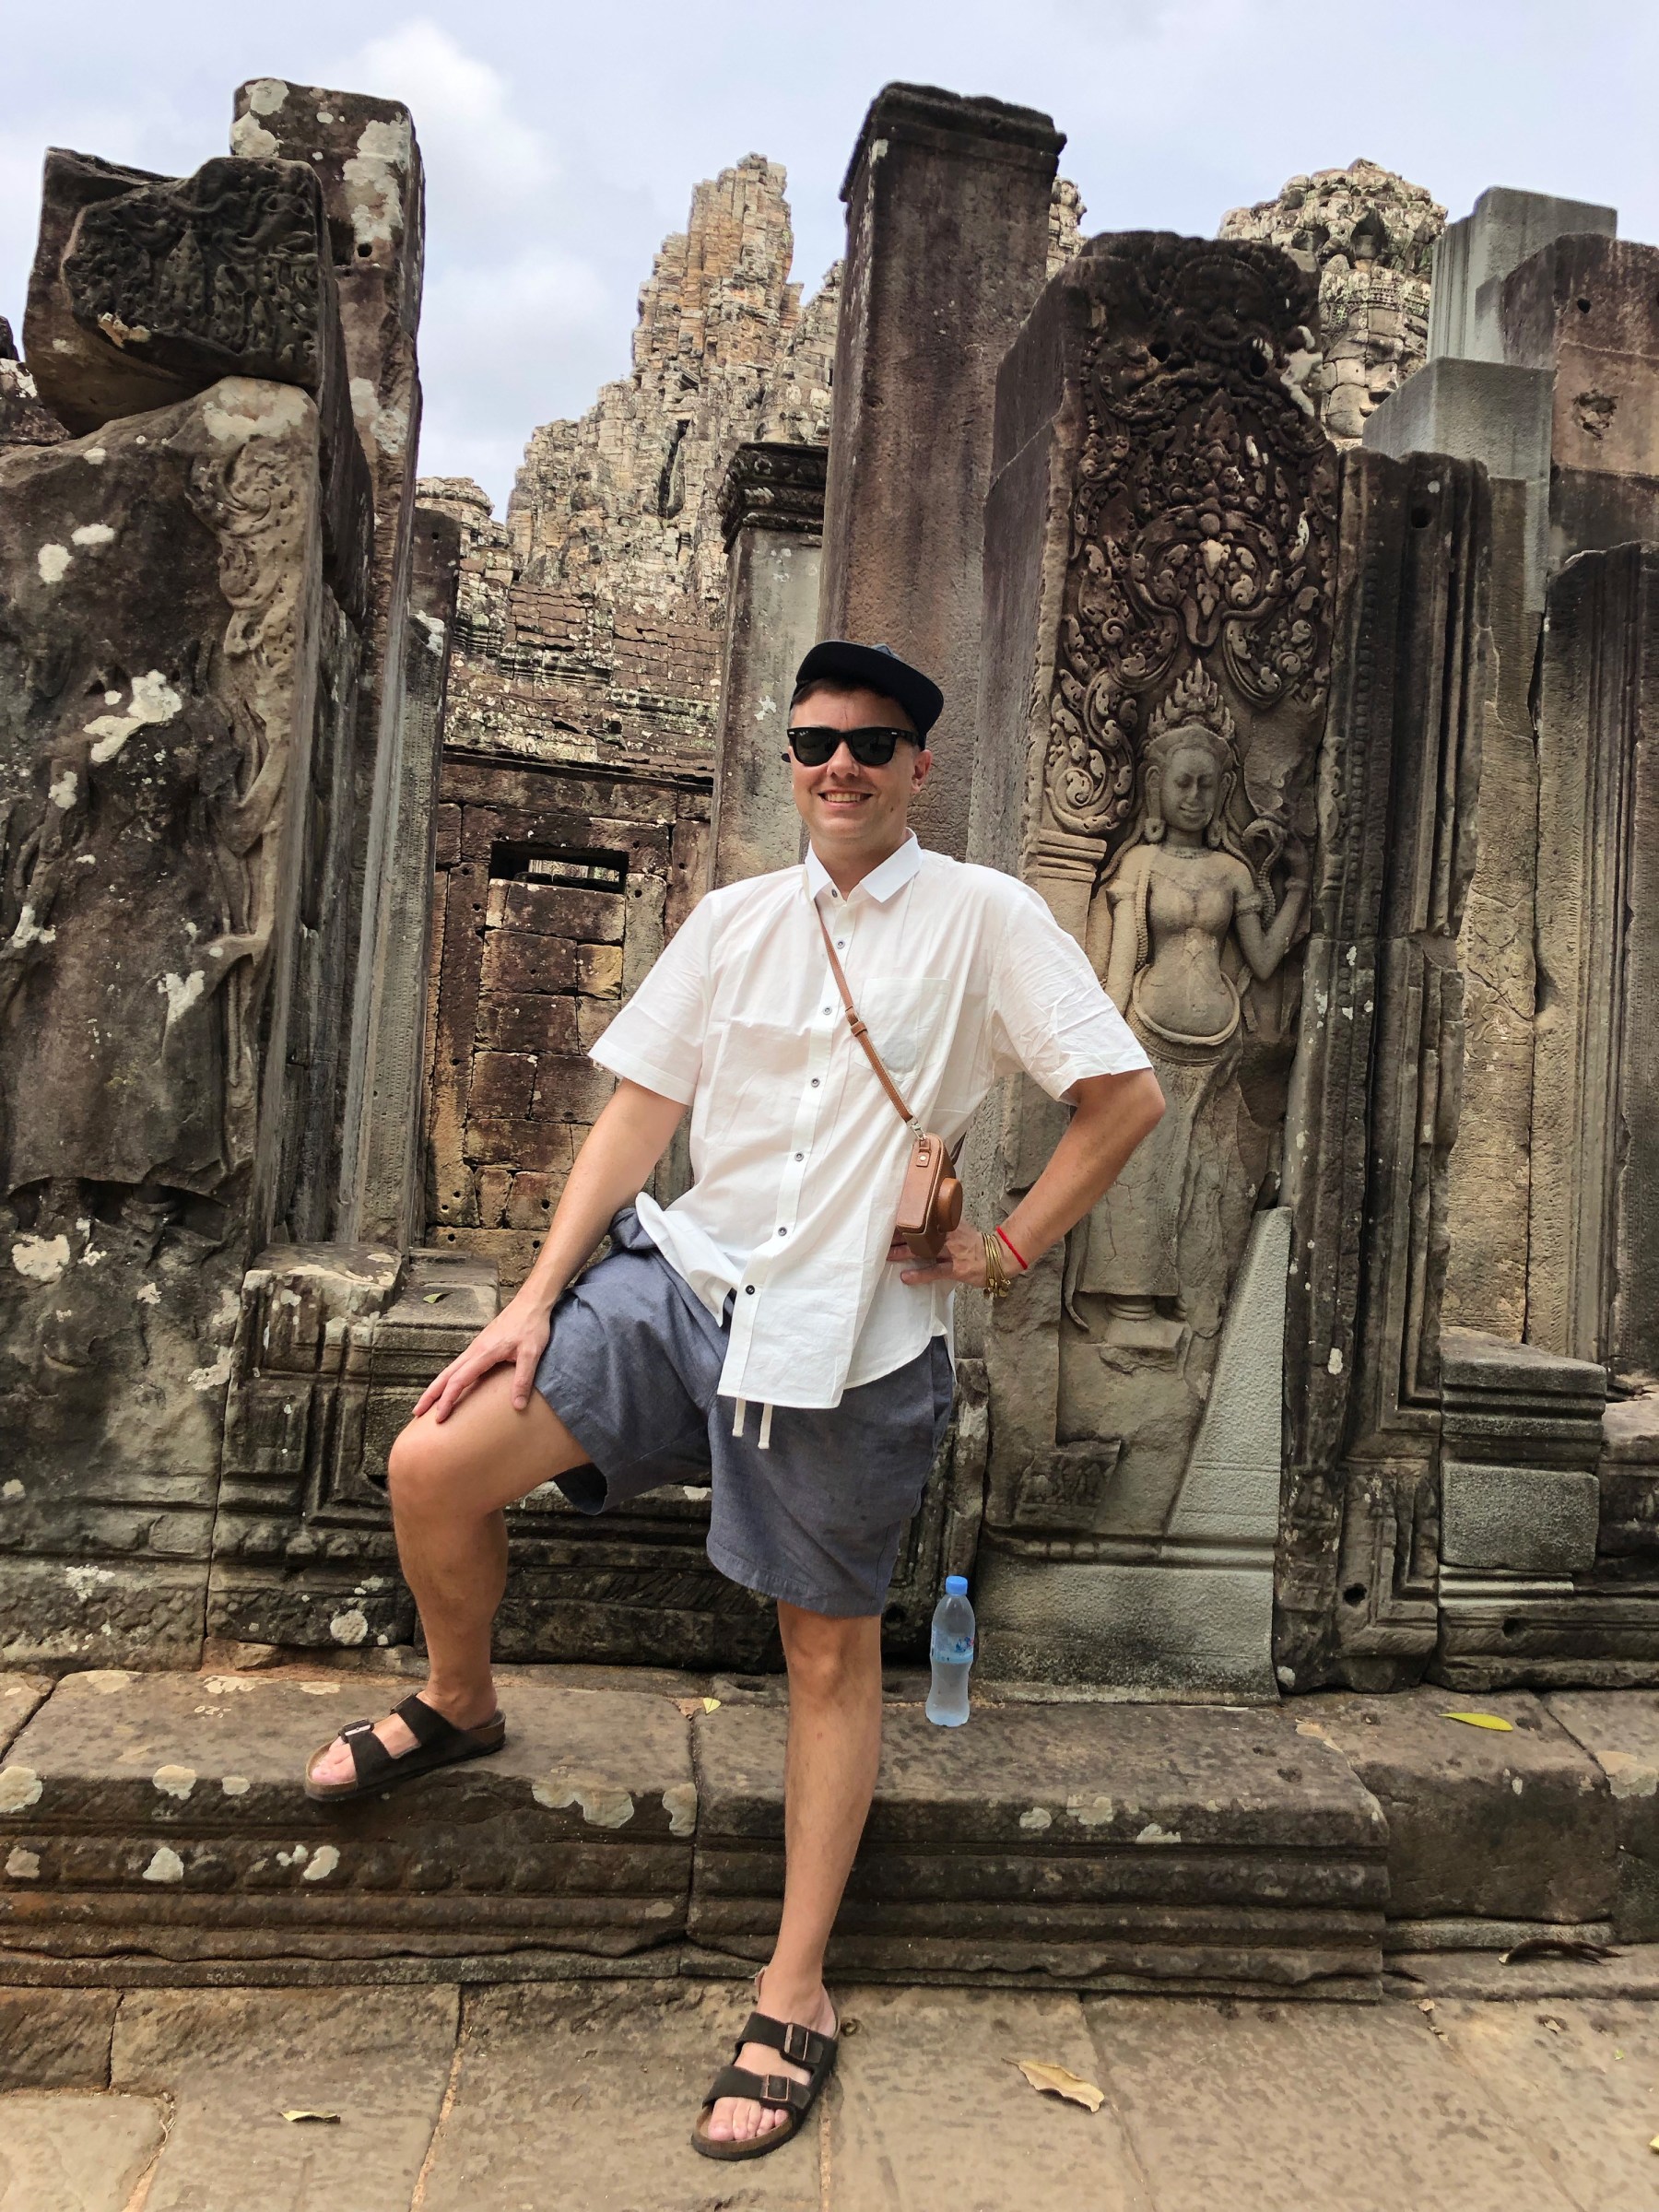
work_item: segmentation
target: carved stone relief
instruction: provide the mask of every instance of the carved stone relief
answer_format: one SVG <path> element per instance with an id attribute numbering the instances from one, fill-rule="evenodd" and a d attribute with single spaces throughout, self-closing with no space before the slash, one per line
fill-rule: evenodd
<path id="1" fill-rule="evenodd" d="M 1286 389 L 1287 347 L 1309 303 L 1307 280 L 1272 249 L 1160 239 L 1101 241 L 1084 256 L 1101 324 L 1080 365 L 1086 427 L 1073 493 L 1070 553 L 1052 701 L 1041 852 L 1067 877 L 1089 867 L 1087 941 L 1093 962 L 1151 1056 L 1168 1101 L 1164 1120 L 1107 1198 L 1072 1236 L 1065 1256 L 1057 1441 L 1122 1438 L 1123 1451 L 1095 1523 L 1101 1532 L 1155 1534 L 1166 1527 L 1178 1495 L 1252 1217 L 1274 1187 L 1294 1029 L 1312 822 L 1312 766 L 1328 676 L 1335 466 L 1327 441 Z"/>
<path id="2" fill-rule="evenodd" d="M 158 177 L 62 149 L 52 149 L 46 160 L 41 229 L 30 280 L 25 335 L 41 399 L 75 434 L 179 401 L 232 374 L 296 385 L 312 395 L 321 418 L 325 560 L 331 586 L 355 622 L 366 607 L 374 527 L 368 468 L 353 418 L 350 382 L 322 194 L 309 165 L 292 161 L 217 159 L 184 180 Z"/>
<path id="3" fill-rule="evenodd" d="M 0 1516 L 0 1548 L 18 1555 L 0 1573 L 0 1642 L 15 1655 L 186 1657 L 199 1637 L 223 1398 L 241 1267 L 280 1199 L 276 1122 L 289 1035 L 297 859 L 319 661 L 325 655 L 317 410 L 294 387 L 229 378 L 198 397 L 66 443 L 0 454 L 0 1416 L 20 1486 Z"/>

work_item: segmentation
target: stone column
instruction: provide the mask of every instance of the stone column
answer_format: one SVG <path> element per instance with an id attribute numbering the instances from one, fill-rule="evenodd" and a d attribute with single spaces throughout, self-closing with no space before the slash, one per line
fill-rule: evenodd
<path id="1" fill-rule="evenodd" d="M 1432 270 L 1429 334 L 1429 359 L 1452 359 L 1499 363 L 1509 360 L 1500 325 L 1500 293 L 1509 274 L 1557 238 L 1582 233 L 1617 233 L 1617 212 L 1612 207 L 1496 186 L 1481 194 L 1469 216 L 1447 226 L 1436 246 Z"/>
<path id="2" fill-rule="evenodd" d="M 1293 390 L 1289 359 L 1312 308 L 1313 279 L 1275 247 L 1139 233 L 1092 241 L 1046 289 L 1001 369 L 986 527 L 984 636 L 973 856 L 1022 876 L 1080 941 L 1149 1042 L 1171 1107 L 1138 1166 L 995 1316 L 984 1347 L 992 1394 L 989 1483 L 976 1594 L 987 1667 L 998 1674 L 1267 1695 L 1280 1462 L 1272 1439 L 1285 1312 L 1288 1226 L 1277 1198 L 1318 809 L 1314 771 L 1330 674 L 1337 459 Z M 1065 1112 L 1024 1083 L 1013 1088 L 994 1158 L 980 1159 L 971 1180 L 996 1206 L 1029 1186 L 1064 1124 Z M 1160 959 L 1165 900 L 1187 887 L 1208 913 L 1220 1000 L 1200 1003 Z M 1208 820 L 1175 835 L 1162 812 L 1163 780 L 1175 763 L 1199 777 Z M 1263 979 L 1232 994 L 1241 928 L 1260 925 Z"/>
<path id="3" fill-rule="evenodd" d="M 460 526 L 452 517 L 423 508 L 415 512 L 393 834 L 388 841 L 382 924 L 376 935 L 370 990 L 365 1108 L 359 1124 L 360 1159 L 356 1178 L 358 1239 L 398 1247 L 420 1241 L 424 1217 L 422 1162 L 423 1058 L 432 918 L 436 818 L 444 707 L 460 564 Z"/>
<path id="4" fill-rule="evenodd" d="M 325 577 L 326 457 L 319 406 L 296 383 L 234 376 L 54 446 L 0 454 L 0 1415 L 8 1478 L 0 1510 L 0 1641 L 15 1663 L 194 1664 L 200 1643 L 237 1292 L 249 1258 L 294 1211 L 288 1132 L 307 1124 L 301 948 L 314 934 L 331 832 L 345 807 L 326 700 L 351 705 L 357 645 Z M 153 204 L 139 208 L 128 239 L 169 246 Z M 273 321 L 294 295 L 269 287 Z"/>
<path id="5" fill-rule="evenodd" d="M 1549 1352 L 1605 1363 L 1625 1376 L 1659 1374 L 1659 773 L 1653 739 L 1659 700 L 1659 548 L 1631 545 L 1572 559 L 1551 585 L 1538 688 L 1540 808 L 1538 955 L 1545 984 L 1535 1081 L 1528 1338 Z"/>
<path id="6" fill-rule="evenodd" d="M 1460 943 L 1468 1040 L 1460 1139 L 1451 1168 L 1451 1252 L 1446 1290 L 1446 1322 L 1518 1340 L 1525 1331 L 1535 963 L 1533 951 L 1538 767 L 1530 692 L 1547 583 L 1551 569 L 1553 374 L 1535 346 L 1518 353 L 1505 336 L 1504 291 L 1514 270 L 1564 232 L 1613 232 L 1613 209 L 1497 188 L 1481 195 L 1470 216 L 1449 227 L 1436 247 L 1428 364 L 1367 421 L 1366 445 L 1396 457 L 1438 453 L 1484 463 L 1492 483 L 1492 620 L 1498 682 L 1484 736 L 1478 853 Z"/>
<path id="7" fill-rule="evenodd" d="M 718 497 L 728 553 L 726 638 L 711 830 L 711 888 L 790 865 L 800 856 L 801 833 L 783 744 L 794 670 L 817 634 L 827 449 L 796 444 L 752 443 L 737 448 Z"/>
<path id="8" fill-rule="evenodd" d="M 346 924 L 356 951 L 336 1112 L 339 1182 L 331 1232 L 350 1240 L 366 1233 L 361 1178 L 371 1145 L 363 1128 L 375 1087 L 374 973 L 398 891 L 415 859 L 398 820 L 406 620 L 421 400 L 417 353 L 424 251 L 423 170 L 409 112 L 401 103 L 266 77 L 246 83 L 237 91 L 230 143 L 238 156 L 283 158 L 310 165 L 321 186 L 328 216 L 353 414 L 371 475 L 374 512 L 374 562 L 353 750 L 354 801 L 346 896 Z"/>
<path id="9" fill-rule="evenodd" d="M 841 194 L 849 206 L 847 270 L 838 335 L 818 633 L 889 645 L 939 680 L 947 704 L 933 739 L 936 765 L 912 817 L 924 842 L 961 857 L 967 853 L 982 629 L 982 559 L 996 367 L 1046 280 L 1051 194 L 1063 135 L 1038 112 L 895 84 L 879 94 L 867 114 Z"/>
<path id="10" fill-rule="evenodd" d="M 1278 1554 L 1276 1661 L 1284 1687 L 1305 1688 L 1333 1680 L 1381 1690 L 1419 1677 L 1434 1651 L 1441 1325 L 1446 1260 L 1449 1165 L 1454 1159 L 1464 1044 L 1459 935 L 1475 853 L 1476 799 L 1495 675 L 1489 621 L 1490 503 L 1482 470 L 1434 455 L 1400 463 L 1360 450 L 1344 463 L 1331 702 L 1321 757 L 1321 821 L 1291 1102 L 1285 1133 L 1285 1197 L 1293 1218 L 1285 1371 L 1287 1467 Z"/>

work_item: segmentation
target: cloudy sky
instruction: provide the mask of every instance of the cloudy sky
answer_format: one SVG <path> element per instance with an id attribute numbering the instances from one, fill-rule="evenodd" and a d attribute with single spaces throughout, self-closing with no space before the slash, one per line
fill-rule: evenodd
<path id="1" fill-rule="evenodd" d="M 56 143 L 163 172 L 184 172 L 225 147 L 233 87 L 258 75 L 399 97 L 413 108 L 428 169 L 429 265 L 422 353 L 427 398 L 422 468 L 478 477 L 500 504 L 531 428 L 585 408 L 601 381 L 625 371 L 638 288 L 662 235 L 683 226 L 692 184 L 751 150 L 786 164 L 796 237 L 795 274 L 812 288 L 841 248 L 840 181 L 865 105 L 884 81 L 905 78 L 1044 108 L 1071 136 L 1061 166 L 1082 187 L 1089 230 L 1153 226 L 1209 234 L 1229 206 L 1270 196 L 1288 174 L 1369 156 L 1428 186 L 1459 216 L 1486 184 L 1504 183 L 1617 205 L 1624 235 L 1659 241 L 1659 12 L 1649 0 L 483 0 L 401 10 L 347 0 L 288 0 L 268 10 L 181 0 L 81 0 L 70 14 L 41 0 L 14 0 L 5 10 L 6 70 L 0 81 L 0 311 L 20 327 L 43 147 Z"/>

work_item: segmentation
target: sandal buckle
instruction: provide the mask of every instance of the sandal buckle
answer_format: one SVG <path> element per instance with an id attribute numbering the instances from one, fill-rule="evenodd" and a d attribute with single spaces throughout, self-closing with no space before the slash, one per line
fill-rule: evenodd
<path id="1" fill-rule="evenodd" d="M 794 2085 L 788 2077 L 770 2074 L 764 2077 L 763 2100 L 786 2105 L 790 2102 L 789 2093 Z"/>
<path id="2" fill-rule="evenodd" d="M 815 2063 L 811 2056 L 811 2047 L 816 2039 L 814 2031 L 798 2023 L 785 2024 L 782 2055 L 793 2063 L 810 2066 Z"/>

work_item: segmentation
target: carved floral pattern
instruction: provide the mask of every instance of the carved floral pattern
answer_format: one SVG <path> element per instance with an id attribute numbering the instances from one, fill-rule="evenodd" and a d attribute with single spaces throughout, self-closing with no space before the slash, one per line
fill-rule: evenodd
<path id="1" fill-rule="evenodd" d="M 1051 700 L 1045 796 L 1059 829 L 1087 838 L 1109 837 L 1125 822 L 1134 801 L 1135 742 L 1144 700 L 1195 658 L 1217 655 L 1240 700 L 1263 711 L 1294 703 L 1314 718 L 1328 685 L 1330 577 L 1335 518 L 1336 461 L 1324 433 L 1299 405 L 1288 383 L 1291 350 L 1313 305 L 1312 281 L 1273 248 L 1173 239 L 1105 241 L 1090 253 L 1089 287 L 1103 310 L 1082 367 L 1086 429 L 1077 473 L 1058 669 Z"/>
<path id="2" fill-rule="evenodd" d="M 81 211 L 61 272 L 76 321 L 103 333 L 112 343 L 164 368 L 180 341 L 194 363 L 206 348 L 222 354 L 226 370 L 315 386 L 323 217 L 316 179 L 296 163 L 221 159 L 182 182 L 163 181 L 90 204 Z"/>

